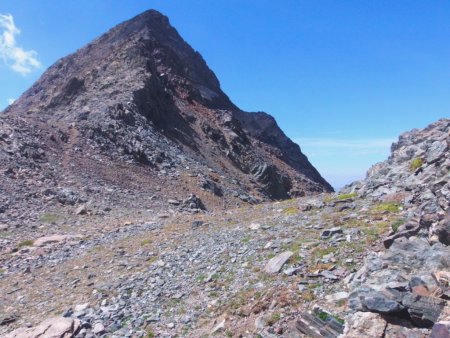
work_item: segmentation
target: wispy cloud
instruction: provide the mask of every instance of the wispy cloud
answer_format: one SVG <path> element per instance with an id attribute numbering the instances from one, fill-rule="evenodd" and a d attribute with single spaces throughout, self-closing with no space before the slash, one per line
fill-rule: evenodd
<path id="1" fill-rule="evenodd" d="M 386 154 L 390 147 L 390 145 L 396 140 L 393 138 L 378 138 L 356 139 L 330 138 L 298 138 L 293 140 L 303 148 L 308 150 L 307 155 L 312 156 L 348 155 L 353 156 Z"/>
<path id="2" fill-rule="evenodd" d="M 8 98 L 10 99 L 7 99 L 8 105 L 10 105 L 14 103 L 15 101 L 16 100 L 12 98 Z"/>
<path id="3" fill-rule="evenodd" d="M 37 52 L 33 50 L 26 51 L 17 45 L 16 38 L 21 32 L 15 25 L 13 16 L 10 14 L 0 14 L 0 27 L 1 31 L 0 40 L 0 58 L 16 72 L 25 75 L 29 73 L 34 69 L 38 68 L 42 65 L 37 58 Z"/>

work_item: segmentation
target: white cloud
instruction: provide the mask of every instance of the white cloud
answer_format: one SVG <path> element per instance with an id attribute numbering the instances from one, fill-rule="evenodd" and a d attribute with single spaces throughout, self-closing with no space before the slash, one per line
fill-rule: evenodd
<path id="1" fill-rule="evenodd" d="M 308 149 L 307 156 L 320 157 L 334 155 L 348 155 L 352 156 L 371 155 L 382 155 L 389 151 L 391 144 L 396 140 L 392 138 L 379 138 L 357 139 L 326 138 L 325 138 L 298 138 L 293 140 L 303 148 Z"/>
<path id="2" fill-rule="evenodd" d="M 41 64 L 37 58 L 37 52 L 33 50 L 26 51 L 17 45 L 16 36 L 20 34 L 20 30 L 15 25 L 13 16 L 9 14 L 4 15 L 0 13 L 0 29 L 2 30 L 0 33 L 0 58 L 16 72 L 25 75 L 29 73 L 34 69 L 41 67 Z"/>
<path id="3" fill-rule="evenodd" d="M 9 106 L 10 105 L 13 104 L 15 101 L 15 99 L 11 98 L 10 97 L 7 101 Z"/>

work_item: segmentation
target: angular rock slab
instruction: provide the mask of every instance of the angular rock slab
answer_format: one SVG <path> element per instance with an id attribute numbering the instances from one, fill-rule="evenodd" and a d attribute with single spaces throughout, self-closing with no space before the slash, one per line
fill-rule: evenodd
<path id="1" fill-rule="evenodd" d="M 335 338 L 339 337 L 342 333 L 344 328 L 337 320 L 330 316 L 328 320 L 322 320 L 316 315 L 308 313 L 302 313 L 295 323 L 294 327 L 296 331 L 308 337 L 315 338 Z"/>
<path id="2" fill-rule="evenodd" d="M 448 302 L 442 299 L 438 299 L 433 297 L 428 297 L 407 293 L 403 298 L 402 303 L 407 309 L 412 321 L 417 325 L 423 327 L 432 327 L 438 320 L 443 310 L 448 304 Z"/>
<path id="3" fill-rule="evenodd" d="M 281 253 L 269 260 L 264 269 L 266 273 L 274 274 L 279 273 L 282 267 L 293 254 L 294 253 L 290 251 L 286 251 Z"/>
<path id="4" fill-rule="evenodd" d="M 41 247 L 47 245 L 47 244 L 64 242 L 65 241 L 75 239 L 82 239 L 82 235 L 50 235 L 52 236 L 47 236 L 41 237 L 35 240 L 33 243 L 34 246 Z"/>
<path id="5" fill-rule="evenodd" d="M 78 319 L 74 319 L 61 317 L 56 317 L 54 318 L 50 318 L 44 321 L 37 326 L 33 328 L 20 328 L 13 331 L 5 335 L 4 338 L 70 338 L 76 335 L 80 328 L 81 323 Z"/>
<path id="6" fill-rule="evenodd" d="M 432 329 L 431 333 L 430 338 L 450 338 L 450 322 L 446 321 L 447 322 L 441 322 L 435 323 Z"/>

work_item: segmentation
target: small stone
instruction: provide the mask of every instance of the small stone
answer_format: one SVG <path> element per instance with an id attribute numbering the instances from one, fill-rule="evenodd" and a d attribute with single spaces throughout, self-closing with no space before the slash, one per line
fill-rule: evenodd
<path id="1" fill-rule="evenodd" d="M 339 277 L 334 274 L 331 272 L 327 270 L 325 270 L 320 273 L 321 275 L 322 276 L 328 279 L 333 280 L 339 280 Z"/>
<path id="2" fill-rule="evenodd" d="M 260 229 L 261 227 L 262 226 L 258 223 L 251 223 L 249 226 L 250 229 L 255 231 Z"/>
<path id="3" fill-rule="evenodd" d="M 177 206 L 181 204 L 181 202 L 177 200 L 173 199 L 168 199 L 168 200 L 167 202 L 172 205 L 176 205 Z"/>
<path id="4" fill-rule="evenodd" d="M 204 222 L 202 221 L 200 221 L 196 220 L 198 221 L 193 221 L 191 224 L 191 228 L 194 229 L 196 229 L 202 226 L 203 224 L 204 226 Z"/>
<path id="5" fill-rule="evenodd" d="M 332 295 L 328 295 L 324 298 L 330 303 L 343 301 L 348 299 L 349 295 L 347 292 L 337 292 L 339 293 L 330 294 Z"/>
<path id="6" fill-rule="evenodd" d="M 211 332 L 211 334 L 213 334 L 223 331 L 225 327 L 225 324 L 226 320 L 224 319 L 218 323 L 213 329 Z"/>
<path id="7" fill-rule="evenodd" d="M 444 321 L 440 322 L 434 323 L 431 333 L 430 338 L 450 338 L 450 321 Z"/>
<path id="8" fill-rule="evenodd" d="M 343 232 L 341 228 L 339 227 L 334 227 L 323 231 L 321 235 L 322 238 L 329 238 L 335 235 L 335 234 L 339 234 Z"/>
<path id="9" fill-rule="evenodd" d="M 85 303 L 83 304 L 79 304 L 74 307 L 74 311 L 77 312 L 83 311 L 87 309 L 88 307 L 89 309 L 89 303 Z"/>
<path id="10" fill-rule="evenodd" d="M 78 207 L 75 213 L 77 214 L 75 215 L 83 215 L 87 214 L 87 210 L 86 206 L 82 205 L 83 206 Z"/>
<path id="11" fill-rule="evenodd" d="M 95 323 L 92 330 L 94 334 L 101 334 L 105 332 L 105 328 L 103 324 L 101 323 Z"/>

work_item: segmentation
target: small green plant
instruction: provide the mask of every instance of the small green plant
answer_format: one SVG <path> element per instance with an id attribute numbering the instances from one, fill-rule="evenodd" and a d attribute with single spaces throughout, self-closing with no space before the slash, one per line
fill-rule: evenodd
<path id="1" fill-rule="evenodd" d="M 345 323 L 345 320 L 336 315 L 332 315 L 333 318 L 342 325 L 346 324 Z"/>
<path id="2" fill-rule="evenodd" d="M 418 169 L 422 167 L 423 163 L 423 162 L 422 158 L 418 157 L 417 157 L 413 159 L 410 164 L 410 168 L 412 171 L 416 171 Z"/>
<path id="3" fill-rule="evenodd" d="M 155 336 L 154 332 L 150 330 L 146 332 L 148 333 L 147 334 L 146 337 L 149 338 L 154 338 Z"/>
<path id="4" fill-rule="evenodd" d="M 281 315 L 279 313 L 275 313 L 271 315 L 267 322 L 267 324 L 270 326 L 272 326 L 276 323 L 281 319 Z"/>
<path id="5" fill-rule="evenodd" d="M 323 321 L 327 321 L 331 319 L 332 318 L 334 319 L 342 325 L 346 322 L 341 318 L 336 315 L 325 313 L 327 312 L 321 311 L 318 314 L 317 312 L 317 317 Z"/>
<path id="6" fill-rule="evenodd" d="M 34 242 L 33 240 L 25 240 L 21 242 L 18 245 L 19 248 L 28 246 L 32 246 Z"/>
<path id="7" fill-rule="evenodd" d="M 43 223 L 54 223 L 60 219 L 60 216 L 56 214 L 49 213 L 45 213 L 40 216 L 40 222 Z"/>
<path id="8" fill-rule="evenodd" d="M 233 337 L 233 333 L 230 331 L 226 331 L 226 333 L 225 333 L 227 337 L 231 337 L 229 338 Z"/>
<path id="9" fill-rule="evenodd" d="M 283 210 L 283 213 L 286 215 L 294 215 L 298 214 L 299 210 L 297 207 L 288 207 Z"/>
<path id="10" fill-rule="evenodd" d="M 197 275 L 196 280 L 198 283 L 202 283 L 206 280 L 207 276 L 203 274 L 202 274 L 198 276 Z"/>
<path id="11" fill-rule="evenodd" d="M 396 233 L 398 231 L 399 227 L 405 223 L 405 219 L 398 219 L 398 220 L 391 224 L 391 228 L 394 233 Z"/>
<path id="12" fill-rule="evenodd" d="M 0 269 L 0 274 L 2 274 L 6 271 L 4 269 Z"/>
<path id="13" fill-rule="evenodd" d="M 143 246 L 151 244 L 151 240 L 150 239 L 146 239 L 141 241 L 141 245 Z"/>
<path id="14" fill-rule="evenodd" d="M 354 192 L 352 193 L 342 194 L 338 195 L 336 199 L 339 200 L 343 200 L 353 198 L 358 196 L 356 192 Z"/>
<path id="15" fill-rule="evenodd" d="M 387 212 L 394 213 L 399 211 L 402 210 L 402 205 L 398 203 L 390 202 L 384 202 L 379 204 L 372 209 L 373 211 L 378 213 L 381 212 Z"/>
<path id="16" fill-rule="evenodd" d="M 329 315 L 325 312 L 324 311 L 320 311 L 317 315 L 317 317 L 323 321 L 327 321 L 329 319 Z"/>
<path id="17" fill-rule="evenodd" d="M 251 239 L 251 237 L 250 236 L 246 236 L 242 239 L 242 243 L 249 243 Z"/>

